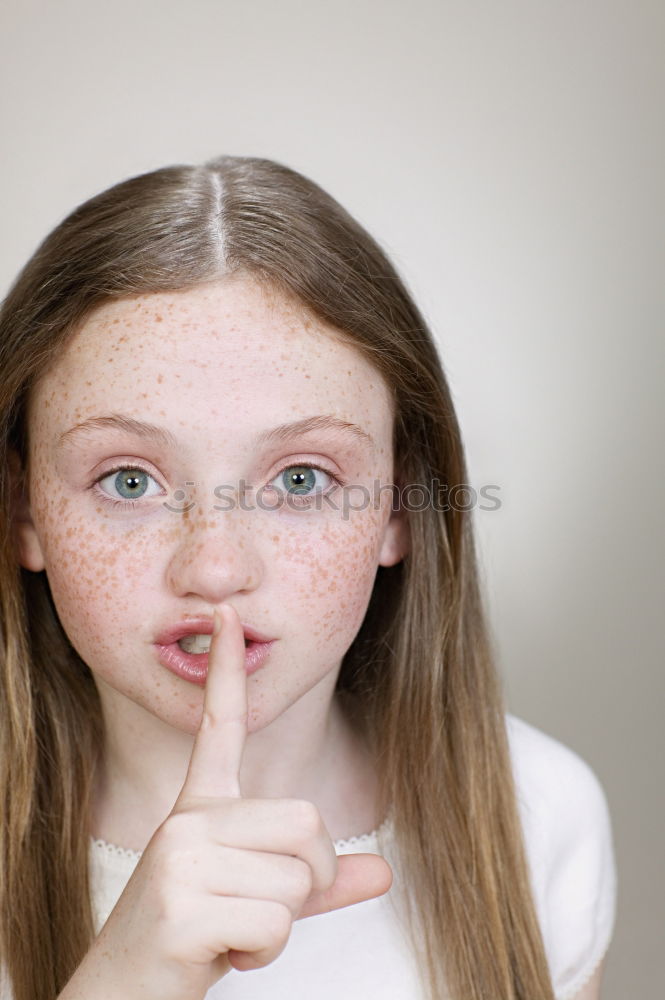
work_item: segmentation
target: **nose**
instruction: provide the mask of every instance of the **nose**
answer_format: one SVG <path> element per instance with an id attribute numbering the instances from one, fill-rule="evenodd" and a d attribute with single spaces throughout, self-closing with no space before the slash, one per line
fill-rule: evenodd
<path id="1" fill-rule="evenodd" d="M 180 597 L 196 596 L 209 603 L 220 603 L 235 594 L 255 590 L 263 576 L 263 566 L 256 544 L 256 537 L 252 533 L 252 526 L 235 511 L 205 513 L 199 507 L 199 513 L 188 511 L 182 515 L 178 533 L 178 543 L 167 568 L 167 583 L 171 592 Z"/>

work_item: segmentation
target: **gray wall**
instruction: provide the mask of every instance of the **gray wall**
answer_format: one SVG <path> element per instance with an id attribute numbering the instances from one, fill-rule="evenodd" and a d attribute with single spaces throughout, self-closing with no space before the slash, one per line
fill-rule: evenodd
<path id="1" fill-rule="evenodd" d="M 195 162 L 222 152 L 270 156 L 306 172 L 337 196 L 390 250 L 438 335 L 465 434 L 473 485 L 499 484 L 502 508 L 476 515 L 489 601 L 511 710 L 571 746 L 591 764 L 605 787 L 613 817 L 619 872 L 619 916 L 605 980 L 604 1000 L 651 995 L 662 977 L 663 883 L 663 738 L 662 441 L 663 233 L 665 8 L 660 0 L 550 0 L 438 0 L 243 1 L 67 0 L 3 0 L 0 45 L 2 239 L 0 249 L 0 292 L 4 290 L 38 241 L 73 205 L 123 177 L 169 163 Z"/>

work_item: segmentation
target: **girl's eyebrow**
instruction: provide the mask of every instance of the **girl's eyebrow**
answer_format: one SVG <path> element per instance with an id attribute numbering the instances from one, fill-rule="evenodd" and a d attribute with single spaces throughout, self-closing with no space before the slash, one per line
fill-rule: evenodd
<path id="1" fill-rule="evenodd" d="M 272 429 L 259 434 L 255 440 L 255 444 L 259 446 L 283 441 L 293 436 L 319 431 L 334 431 L 350 434 L 366 446 L 369 445 L 373 453 L 377 449 L 372 436 L 356 424 L 342 420 L 332 415 L 327 414 L 304 418 L 300 420 L 279 425 Z"/>
<path id="2" fill-rule="evenodd" d="M 114 413 L 97 417 L 89 418 L 62 433 L 58 440 L 58 447 L 68 443 L 84 433 L 108 429 L 118 430 L 151 440 L 157 444 L 175 449 L 178 445 L 176 438 L 167 430 L 156 425 L 138 420 L 128 415 Z"/>
<path id="3" fill-rule="evenodd" d="M 175 449 L 179 447 L 177 439 L 166 429 L 150 423 L 138 420 L 128 415 L 114 413 L 97 417 L 89 418 L 62 433 L 58 440 L 58 448 L 84 433 L 99 430 L 114 429 L 150 440 L 161 446 Z M 368 433 L 356 424 L 348 422 L 329 414 L 324 414 L 304 418 L 297 421 L 284 423 L 261 433 L 255 439 L 255 446 L 262 446 L 284 441 L 294 436 L 319 431 L 332 431 L 350 434 L 374 452 L 376 448 L 374 440 Z"/>

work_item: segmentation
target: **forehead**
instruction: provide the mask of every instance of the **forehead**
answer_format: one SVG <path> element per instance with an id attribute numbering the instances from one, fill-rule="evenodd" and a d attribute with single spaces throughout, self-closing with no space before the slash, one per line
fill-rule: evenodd
<path id="1" fill-rule="evenodd" d="M 319 320 L 293 300 L 249 280 L 229 279 L 185 291 L 132 297 L 105 304 L 92 313 L 70 341 L 56 363 L 35 388 L 30 401 L 30 419 L 41 417 L 61 431 L 77 421 L 121 409 L 135 416 L 159 422 L 204 429 L 220 418 L 262 429 L 278 423 L 286 415 L 293 418 L 326 412 L 361 424 L 385 445 L 392 432 L 392 404 L 390 392 L 379 373 L 341 333 Z"/>

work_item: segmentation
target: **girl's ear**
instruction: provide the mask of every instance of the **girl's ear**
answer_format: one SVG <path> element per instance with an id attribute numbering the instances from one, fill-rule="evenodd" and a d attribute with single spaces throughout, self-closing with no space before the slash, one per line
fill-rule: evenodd
<path id="1" fill-rule="evenodd" d="M 388 567 L 399 563 L 410 550 L 410 536 L 406 510 L 401 503 L 401 490 L 400 483 L 396 480 L 391 503 L 391 514 L 384 530 L 383 540 L 379 555 L 379 565 Z"/>
<path id="2" fill-rule="evenodd" d="M 40 542 L 31 516 L 27 492 L 25 471 L 22 467 L 19 455 L 14 450 L 10 448 L 8 461 L 10 481 L 11 511 L 10 511 L 13 541 L 19 564 L 26 569 L 36 572 L 44 571 L 45 563 Z"/>

